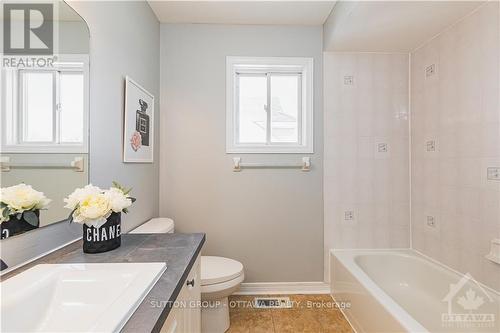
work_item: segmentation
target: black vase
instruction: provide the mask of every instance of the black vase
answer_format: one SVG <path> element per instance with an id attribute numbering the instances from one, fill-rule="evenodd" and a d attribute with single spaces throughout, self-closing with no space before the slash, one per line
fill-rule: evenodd
<path id="1" fill-rule="evenodd" d="M 40 214 L 39 210 L 33 210 L 32 212 L 37 216 L 38 220 L 36 226 L 29 223 L 24 219 L 24 215 L 21 216 L 21 219 L 18 220 L 16 216 L 14 215 L 10 217 L 9 221 L 4 222 L 0 224 L 0 239 L 4 239 L 16 235 L 32 230 L 39 228 L 39 218 Z"/>
<path id="2" fill-rule="evenodd" d="M 83 223 L 83 253 L 101 253 L 113 250 L 121 246 L 121 213 L 112 213 L 108 218 L 106 223 L 99 227 L 100 228 L 90 227 Z"/>

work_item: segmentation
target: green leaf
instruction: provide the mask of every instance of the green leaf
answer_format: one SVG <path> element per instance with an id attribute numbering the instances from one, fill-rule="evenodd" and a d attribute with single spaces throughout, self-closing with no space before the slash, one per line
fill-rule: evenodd
<path id="1" fill-rule="evenodd" d="M 33 211 L 26 211 L 23 213 L 24 219 L 24 220 L 33 226 L 38 226 L 39 219 Z"/>
<path id="2" fill-rule="evenodd" d="M 78 205 L 77 205 L 74 210 L 72 210 L 67 219 L 69 222 L 70 223 L 74 222 L 73 221 L 73 213 L 78 209 Z"/>
<path id="3" fill-rule="evenodd" d="M 6 208 L 8 205 L 6 203 L 2 202 L 0 202 L 0 208 Z"/>
<path id="4" fill-rule="evenodd" d="M 124 195 L 128 195 L 132 190 L 132 188 L 130 188 L 128 189 L 123 186 L 117 182 L 116 181 L 112 181 L 112 187 L 116 188 L 123 192 Z"/>

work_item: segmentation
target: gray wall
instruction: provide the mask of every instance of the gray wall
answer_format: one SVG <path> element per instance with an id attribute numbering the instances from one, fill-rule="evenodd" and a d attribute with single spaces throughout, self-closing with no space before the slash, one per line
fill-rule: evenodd
<path id="1" fill-rule="evenodd" d="M 98 2 L 77 1 L 70 4 L 86 21 L 91 33 L 90 52 L 90 178 L 94 185 L 108 187 L 113 179 L 133 188 L 133 195 L 137 198 L 137 202 L 123 220 L 124 232 L 150 218 L 158 215 L 158 160 L 159 144 L 156 148 L 155 164 L 122 164 L 122 124 L 124 101 L 124 76 L 129 75 L 157 97 L 155 105 L 155 116 L 158 126 L 159 112 L 159 24 L 147 2 Z M 1 257 L 11 267 L 81 236 L 81 226 L 77 225 L 70 226 L 66 223 L 60 223 L 30 233 L 14 237 L 1 243 Z M 159 143 L 157 126 L 155 142 Z"/>
<path id="2" fill-rule="evenodd" d="M 323 281 L 323 248 L 322 103 L 322 27 L 199 25 L 174 25 L 161 25 L 161 97 L 162 113 L 161 124 L 160 215 L 175 218 L 177 232 L 207 232 L 207 240 L 203 254 L 225 256 L 239 260 L 245 265 L 246 282 L 300 281 Z M 225 154 L 225 58 L 229 56 L 287 56 L 314 57 L 314 82 L 315 152 L 312 156 L 313 171 L 306 173 L 296 170 L 245 170 L 240 173 L 232 173 L 232 155 Z M 245 161 L 282 161 L 299 160 L 302 155 L 241 155 Z"/>
<path id="3" fill-rule="evenodd" d="M 59 40 L 58 49 L 59 53 L 64 54 L 89 54 L 89 35 L 88 26 L 82 21 L 78 22 L 62 21 L 58 22 L 59 36 Z"/>
<path id="4" fill-rule="evenodd" d="M 132 195 L 138 199 L 128 214 L 123 217 L 123 230 L 127 231 L 147 220 L 158 215 L 158 199 L 159 145 L 155 145 L 155 164 L 123 164 L 122 159 L 122 137 L 124 102 L 124 79 L 127 74 L 155 96 L 155 143 L 159 142 L 158 128 L 159 120 L 159 24 L 156 17 L 147 3 L 142 1 L 96 2 L 77 1 L 70 3 L 87 22 L 90 28 L 91 39 L 90 48 L 90 80 L 91 84 L 90 95 L 91 100 L 90 115 L 90 175 L 91 183 L 98 186 L 107 187 L 115 180 L 133 189 Z"/>

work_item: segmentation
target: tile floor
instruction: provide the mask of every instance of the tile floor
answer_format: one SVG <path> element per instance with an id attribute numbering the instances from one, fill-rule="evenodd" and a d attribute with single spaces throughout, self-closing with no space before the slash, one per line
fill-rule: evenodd
<path id="1" fill-rule="evenodd" d="M 342 314 L 340 310 L 332 307 L 334 304 L 330 295 L 282 295 L 288 296 L 293 303 L 293 307 L 289 309 L 257 309 L 251 305 L 255 296 L 230 296 L 230 315 L 231 325 L 229 329 L 226 333 L 296 333 L 302 332 L 321 333 L 352 333 L 354 332 Z"/>

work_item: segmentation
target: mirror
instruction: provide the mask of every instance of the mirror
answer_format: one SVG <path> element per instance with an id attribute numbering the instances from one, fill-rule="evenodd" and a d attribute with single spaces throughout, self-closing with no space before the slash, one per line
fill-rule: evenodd
<path id="1" fill-rule="evenodd" d="M 89 125 L 89 30 L 84 20 L 65 2 L 55 1 L 51 3 L 14 3 L 3 7 L 3 18 L 6 28 L 4 41 L 1 74 L 1 135 L 0 160 L 1 170 L 0 185 L 2 192 L 0 199 L 0 232 L 3 239 L 66 220 L 70 213 L 64 206 L 64 198 L 76 188 L 88 184 L 89 180 Z M 26 25 L 25 18 L 31 21 Z"/>

